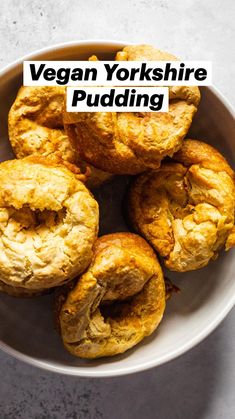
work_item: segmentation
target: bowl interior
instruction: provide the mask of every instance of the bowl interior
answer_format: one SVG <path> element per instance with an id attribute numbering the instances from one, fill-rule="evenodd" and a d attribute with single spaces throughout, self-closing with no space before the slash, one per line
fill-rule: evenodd
<path id="1" fill-rule="evenodd" d="M 52 295 L 30 299 L 16 299 L 4 295 L 0 295 L 0 313 L 1 319 L 0 338 L 2 348 L 9 352 L 13 355 L 39 366 L 63 373 L 88 376 L 118 375 L 137 371 L 164 363 L 182 353 L 203 339 L 224 317 L 231 308 L 235 299 L 235 284 L 234 277 L 235 260 L 231 252 L 222 252 L 217 260 L 209 264 L 206 268 L 193 272 L 178 274 L 166 271 L 166 276 L 173 280 L 180 288 L 181 292 L 173 297 L 168 303 L 163 321 L 155 333 L 133 349 L 123 355 L 112 358 L 95 361 L 84 361 L 69 355 L 64 349 L 59 337 L 53 327 Z M 232 165 L 235 159 L 235 131 L 233 117 L 223 100 L 214 89 L 201 88 L 202 98 L 200 106 L 191 128 L 189 136 L 201 139 L 217 147 L 227 158 Z M 101 211 L 100 234 L 128 230 L 123 215 L 123 201 L 129 177 L 118 177 L 110 184 L 105 185 L 95 192 Z M 10 107 L 22 82 L 22 64 L 18 63 L 0 74 L 0 130 L 1 134 L 0 151 L 0 161 L 14 157 L 7 136 L 7 116 Z M 86 59 L 92 54 L 96 54 L 102 59 L 112 59 L 115 52 L 124 45 L 120 43 L 86 42 L 63 46 L 33 55 L 29 59 L 60 60 Z"/>

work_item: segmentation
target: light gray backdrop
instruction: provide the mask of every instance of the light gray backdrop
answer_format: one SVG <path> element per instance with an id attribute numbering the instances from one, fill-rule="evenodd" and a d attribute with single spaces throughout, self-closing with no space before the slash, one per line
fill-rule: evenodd
<path id="1" fill-rule="evenodd" d="M 235 419 L 235 311 L 233 310 L 224 322 L 213 334 L 197 347 L 175 361 L 153 370 L 131 376 L 113 379 L 81 379 L 57 375 L 39 370 L 15 360 L 0 352 L 0 419 L 58 419 L 92 418 L 129 419 Z M 233 104 L 235 89 L 233 84 L 234 66 L 234 34 L 235 2 L 231 0 L 130 0 L 67 0 L 0 0 L 0 68 L 23 55 L 50 44 L 72 40 L 99 38 L 126 40 L 138 43 L 151 43 L 186 59 L 212 60 L 214 64 L 213 71 L 215 83 Z"/>

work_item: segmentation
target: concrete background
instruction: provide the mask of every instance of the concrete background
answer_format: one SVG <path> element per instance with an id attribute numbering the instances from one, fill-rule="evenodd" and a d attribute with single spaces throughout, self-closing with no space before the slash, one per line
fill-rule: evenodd
<path id="1" fill-rule="evenodd" d="M 235 369 L 234 365 L 235 349 L 235 311 L 233 310 L 224 322 L 213 334 L 197 347 L 175 361 L 153 370 L 131 376 L 112 379 L 82 379 L 57 375 L 39 370 L 15 360 L 0 352 L 0 419 L 58 419 L 92 418 L 153 419 L 233 419 L 235 415 Z M 234 47 L 233 40 L 234 32 L 235 4 L 234 0 L 148 0 L 121 0 L 117 1 L 105 0 L 59 0 L 55 1 L 49 0 L 0 0 L 0 68 L 21 56 L 42 47 L 65 41 L 80 39 L 102 38 L 132 41 L 138 43 L 148 42 L 167 50 L 186 59 L 208 59 L 214 62 L 214 83 L 234 105 L 234 97 L 235 89 L 233 84 L 234 64 Z"/>

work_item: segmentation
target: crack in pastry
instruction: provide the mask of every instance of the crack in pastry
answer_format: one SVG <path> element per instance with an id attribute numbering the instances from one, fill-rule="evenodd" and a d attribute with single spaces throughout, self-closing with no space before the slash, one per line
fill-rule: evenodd
<path id="1" fill-rule="evenodd" d="M 33 292 L 44 290 L 61 284 L 73 278 L 84 271 L 92 259 L 92 248 L 98 232 L 98 222 L 99 212 L 97 203 L 91 194 L 78 177 L 63 165 L 59 165 L 49 159 L 31 156 L 20 160 L 10 160 L 0 164 L 0 180 L 1 184 L 0 195 L 0 279 L 8 286 L 25 288 Z"/>
<path id="2" fill-rule="evenodd" d="M 149 335 L 156 329 L 162 318 L 165 307 L 166 296 L 164 279 L 161 268 L 153 251 L 144 239 L 132 233 L 116 233 L 100 237 L 95 244 L 93 260 L 87 271 L 73 285 L 69 284 L 58 291 L 56 298 L 56 317 L 65 348 L 74 355 L 84 358 L 96 358 L 106 356 L 111 356 L 124 352 L 139 343 L 144 337 Z"/>
<path id="3" fill-rule="evenodd" d="M 63 122 L 63 117 L 66 87 L 60 86 L 45 86 L 43 87 L 21 87 L 13 104 L 10 110 L 8 119 L 9 133 L 9 139 L 15 154 L 17 158 L 23 158 L 30 155 L 37 155 L 54 158 L 57 161 L 63 163 L 73 170 L 82 171 L 86 174 L 85 183 L 90 189 L 98 186 L 112 177 L 111 173 L 104 172 L 81 160 L 78 150 L 74 149 L 64 129 Z"/>
<path id="4" fill-rule="evenodd" d="M 200 100 L 200 93 L 198 87 L 176 86 L 169 88 L 169 112 L 164 113 L 146 112 L 112 112 L 72 113 L 64 112 L 64 124 L 75 149 L 79 149 L 81 157 L 98 168 L 118 174 L 135 174 L 140 173 L 150 168 L 155 169 L 159 167 L 164 156 L 172 156 L 182 145 L 183 139 L 188 131 Z M 116 60 L 132 61 L 165 60 L 176 60 L 176 57 L 147 45 L 139 45 L 126 47 L 116 55 Z M 91 60 L 98 59 L 92 55 Z"/>
<path id="5" fill-rule="evenodd" d="M 180 272 L 194 270 L 206 266 L 210 260 L 216 258 L 219 250 L 225 245 L 227 249 L 234 245 L 233 233 L 235 201 L 234 182 L 234 172 L 220 153 L 209 145 L 197 140 L 185 140 L 182 149 L 175 154 L 171 162 L 164 162 L 158 170 L 149 172 L 139 176 L 131 188 L 129 196 L 129 218 L 134 228 L 148 240 L 163 258 L 167 268 Z"/>

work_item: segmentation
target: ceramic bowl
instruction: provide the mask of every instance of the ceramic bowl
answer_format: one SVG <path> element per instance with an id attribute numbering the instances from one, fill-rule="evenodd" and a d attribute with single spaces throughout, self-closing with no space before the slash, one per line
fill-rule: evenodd
<path id="1" fill-rule="evenodd" d="M 180 287 L 181 292 L 168 301 L 164 319 L 155 333 L 131 350 L 120 356 L 94 361 L 79 360 L 65 351 L 60 338 L 54 328 L 52 309 L 52 295 L 30 299 L 17 299 L 4 295 L 0 295 L 0 347 L 12 356 L 36 366 L 53 371 L 70 375 L 93 377 L 122 375 L 140 371 L 157 366 L 175 358 L 192 348 L 212 332 L 225 317 L 234 305 L 235 299 L 235 259 L 232 251 L 226 253 L 222 251 L 217 260 L 209 263 L 207 267 L 198 271 L 179 274 L 166 271 L 166 275 Z M 1 161 L 13 157 L 7 134 L 7 118 L 9 109 L 22 82 L 22 63 L 24 59 L 37 60 L 76 60 L 87 59 L 91 54 L 96 54 L 102 59 L 110 59 L 116 51 L 123 47 L 126 43 L 110 41 L 83 41 L 57 45 L 37 52 L 21 59 L 4 69 L 0 73 L 0 131 L 1 135 L 0 150 Z M 201 89 L 202 98 L 198 112 L 194 120 L 189 136 L 203 140 L 215 146 L 225 155 L 231 165 L 235 159 L 235 128 L 232 108 L 217 89 L 205 87 Z M 102 187 L 95 195 L 100 204 L 101 214 L 101 234 L 127 230 L 122 213 L 122 201 L 129 178 L 121 177 Z"/>

